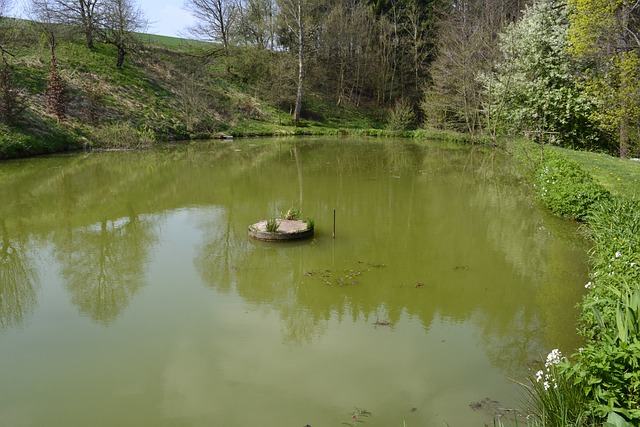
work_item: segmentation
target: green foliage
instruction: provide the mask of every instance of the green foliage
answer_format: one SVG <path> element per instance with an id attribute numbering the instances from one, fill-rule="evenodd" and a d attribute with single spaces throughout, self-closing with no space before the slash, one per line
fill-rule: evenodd
<path id="1" fill-rule="evenodd" d="M 575 363 L 568 371 L 573 381 L 582 389 L 589 400 L 587 410 L 592 416 L 602 420 L 608 417 L 609 424 L 620 425 L 620 415 L 634 425 L 640 424 L 640 203 L 636 200 L 617 197 L 593 207 L 587 218 L 593 240 L 591 281 L 585 285 L 588 291 L 583 303 L 583 333 L 589 340 L 583 349 L 574 356 Z"/>
<path id="2" fill-rule="evenodd" d="M 617 312 L 627 307 L 638 312 L 633 297 L 640 286 L 640 203 L 636 200 L 617 197 L 594 208 L 587 219 L 594 244 L 592 252 L 592 276 L 587 288 L 591 289 L 584 302 L 583 320 L 586 324 L 584 334 L 589 337 L 625 335 L 624 333 L 614 333 L 619 322 L 623 320 L 622 314 Z"/>
<path id="3" fill-rule="evenodd" d="M 615 412 L 623 416 L 637 426 L 640 421 L 640 341 L 636 337 L 629 342 L 606 339 L 598 341 L 593 341 L 586 345 L 579 354 L 577 363 L 571 367 L 570 373 L 574 384 L 583 389 L 585 394 L 588 398 L 588 409 L 593 416 L 604 420 L 610 413 Z"/>
<path id="4" fill-rule="evenodd" d="M 394 107 L 390 110 L 387 128 L 393 131 L 402 131 L 411 129 L 415 124 L 416 116 L 414 107 L 410 101 L 404 98 L 400 98 L 395 104 Z"/>
<path id="5" fill-rule="evenodd" d="M 291 207 L 293 208 L 288 209 L 286 213 L 284 213 L 283 218 L 287 220 L 296 220 L 300 218 L 301 214 L 302 214 L 300 209 L 295 207 Z"/>
<path id="6" fill-rule="evenodd" d="M 579 164 L 582 168 L 596 179 L 602 186 L 613 194 L 628 198 L 640 198 L 640 162 L 627 159 L 623 159 L 602 153 L 597 153 L 581 151 L 565 150 L 559 150 L 563 155 Z"/>
<path id="7" fill-rule="evenodd" d="M 606 422 L 602 425 L 605 427 L 632 427 L 632 425 L 626 421 L 623 417 L 614 412 L 613 412 L 608 415 L 607 422 Z"/>
<path id="8" fill-rule="evenodd" d="M 527 398 L 527 412 L 535 417 L 536 423 L 545 426 L 590 426 L 588 414 L 584 411 L 588 404 L 588 397 L 580 384 L 575 384 L 569 374 L 569 362 L 563 358 L 558 350 L 553 350 L 547 357 L 544 365 L 536 372 L 535 376 L 529 378 L 529 385 L 525 387 Z"/>
<path id="9" fill-rule="evenodd" d="M 569 22 L 563 0 L 539 0 L 526 9 L 521 20 L 509 26 L 501 35 L 499 45 L 504 59 L 497 62 L 493 73 L 481 76 L 486 96 L 490 101 L 487 107 L 489 116 L 497 128 L 509 133 L 518 133 L 530 131 L 542 133 L 547 139 L 564 146 L 587 148 L 597 147 L 604 141 L 603 135 L 591 119 L 595 106 L 576 77 L 575 67 L 567 52 L 569 44 L 566 36 Z"/>
<path id="10" fill-rule="evenodd" d="M 586 218 L 593 206 L 609 199 L 609 193 L 605 190 L 589 175 L 576 164 L 559 155 L 546 150 L 545 158 L 538 166 L 534 182 L 540 199 L 551 211 L 560 216 L 582 220 Z"/>
<path id="11" fill-rule="evenodd" d="M 640 94 L 637 89 L 640 83 L 640 57 L 637 50 L 637 40 L 634 36 L 634 15 L 637 11 L 637 2 L 623 0 L 568 0 L 571 22 L 568 33 L 570 44 L 569 51 L 574 58 L 583 64 L 587 95 L 592 97 L 598 108 L 593 111 L 592 118 L 597 120 L 603 130 L 610 133 L 618 143 L 620 156 L 640 155 L 640 135 L 635 131 L 640 125 Z"/>
<path id="12" fill-rule="evenodd" d="M 280 223 L 279 222 L 276 218 L 268 218 L 266 222 L 266 231 L 274 233 L 278 231 Z"/>
<path id="13" fill-rule="evenodd" d="M 622 53 L 610 60 L 610 66 L 607 72 L 596 72 L 592 71 L 586 74 L 587 78 L 585 89 L 587 94 L 593 98 L 597 106 L 591 113 L 591 118 L 599 124 L 603 131 L 615 137 L 623 138 L 621 126 L 625 129 L 625 141 L 621 141 L 620 153 L 624 158 L 628 154 L 635 156 L 640 156 L 640 135 L 632 130 L 640 127 L 640 94 L 638 90 L 640 83 L 640 56 L 637 51 Z"/>
<path id="14" fill-rule="evenodd" d="M 307 230 L 313 229 L 315 225 L 315 220 L 311 218 L 307 218 L 306 217 L 305 222 L 307 226 Z"/>
<path id="15" fill-rule="evenodd" d="M 110 149 L 141 148 L 150 146 L 155 142 L 155 138 L 152 132 L 138 130 L 129 124 L 123 123 L 116 123 L 118 124 L 107 125 L 96 129 L 93 139 L 95 148 Z"/>

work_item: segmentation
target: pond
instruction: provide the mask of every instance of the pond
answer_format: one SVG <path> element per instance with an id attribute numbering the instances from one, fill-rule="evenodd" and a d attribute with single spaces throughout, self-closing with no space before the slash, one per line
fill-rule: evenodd
<path id="1" fill-rule="evenodd" d="M 0 419 L 5 426 L 306 426 L 338 426 L 353 420 L 351 413 L 362 408 L 372 415 L 361 419 L 371 426 L 480 426 L 491 422 L 495 410 L 518 407 L 521 395 L 517 381 L 523 381 L 531 364 L 557 347 L 570 354 L 581 344 L 576 334 L 576 309 L 587 280 L 586 243 L 580 238 L 574 223 L 557 219 L 537 205 L 531 189 L 508 158 L 499 151 L 431 142 L 304 138 L 200 142 L 137 152 L 82 153 L 0 163 Z M 312 240 L 283 243 L 257 242 L 247 236 L 247 226 L 296 206 L 316 223 Z"/>

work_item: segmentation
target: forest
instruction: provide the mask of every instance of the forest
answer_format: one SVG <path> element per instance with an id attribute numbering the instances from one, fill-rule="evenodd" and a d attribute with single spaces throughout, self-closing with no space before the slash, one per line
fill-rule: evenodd
<path id="1" fill-rule="evenodd" d="M 372 127 L 397 131 L 415 129 L 455 131 L 489 139 L 511 134 L 571 148 L 604 151 L 624 157 L 640 157 L 640 74 L 639 1 L 535 0 L 186 0 L 183 7 L 191 13 L 197 24 L 184 30 L 192 41 L 188 49 L 154 45 L 143 37 L 149 23 L 134 0 L 33 0 L 25 6 L 26 21 L 7 17 L 13 1 L 3 0 L 0 4 L 0 48 L 3 56 L 0 77 L 0 118 L 7 133 L 32 121 L 35 113 L 45 127 L 57 127 L 72 140 L 80 134 L 97 140 L 103 128 L 125 123 L 157 140 L 181 139 L 224 132 L 245 118 L 272 122 L 275 110 L 279 123 L 295 126 L 326 121 L 332 114 L 342 118 L 342 128 Z M 114 86 L 136 85 L 135 81 L 123 79 L 127 66 L 140 71 L 155 93 L 166 92 L 162 114 L 176 124 L 160 133 L 157 124 L 139 118 L 150 106 L 121 111 L 116 99 L 109 107 L 109 88 L 98 93 L 96 81 L 107 79 Z M 114 56 L 111 69 L 92 69 L 90 57 L 98 52 Z M 246 94 L 247 98 L 228 107 L 229 90 Z M 174 58 L 173 70 L 158 70 L 169 56 Z M 153 73 L 180 74 L 163 80 Z M 91 114 L 73 114 L 74 109 L 86 110 L 87 104 Z M 351 120 L 356 116 L 367 118 L 363 121 Z"/>

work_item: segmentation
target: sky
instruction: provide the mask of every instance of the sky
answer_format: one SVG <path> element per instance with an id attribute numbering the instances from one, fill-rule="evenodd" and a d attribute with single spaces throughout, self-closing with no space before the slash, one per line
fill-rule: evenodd
<path id="1" fill-rule="evenodd" d="M 178 37 L 186 35 L 186 28 L 194 23 L 190 13 L 183 9 L 184 0 L 133 0 L 134 4 L 139 5 L 149 22 L 148 33 Z M 14 0 L 12 15 L 17 16 L 24 16 L 24 2 L 20 0 Z"/>
<path id="2" fill-rule="evenodd" d="M 183 9 L 184 0 L 137 0 L 137 3 L 143 11 L 150 24 L 149 25 L 148 33 L 178 37 L 185 35 L 187 26 L 194 24 L 190 13 Z"/>

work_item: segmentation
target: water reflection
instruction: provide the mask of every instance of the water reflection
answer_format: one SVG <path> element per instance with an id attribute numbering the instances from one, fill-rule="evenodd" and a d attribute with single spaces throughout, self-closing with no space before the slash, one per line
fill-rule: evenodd
<path id="1" fill-rule="evenodd" d="M 282 139 L 202 143 L 131 153 L 97 153 L 0 163 L 0 286 L 2 327 L 17 331 L 2 336 L 0 371 L 12 374 L 0 389 L 0 417 L 15 408 L 40 408 L 36 418 L 61 426 L 95 414 L 119 413 L 101 418 L 102 424 L 171 425 L 339 425 L 355 404 L 374 411 L 376 424 L 393 425 L 407 414 L 411 425 L 483 425 L 469 410 L 469 403 L 497 395 L 513 396 L 513 385 L 505 377 L 519 377 L 527 361 L 558 345 L 575 345 L 573 305 L 579 299 L 585 273 L 584 252 L 571 224 L 548 217 L 536 207 L 528 190 L 500 153 L 456 146 L 394 142 Z M 289 244 L 268 244 L 248 239 L 248 224 L 295 206 L 316 221 L 315 239 Z M 331 239 L 334 208 L 338 217 L 336 239 Z M 41 281 L 45 297 L 35 305 Z M 31 315 L 27 328 L 16 327 Z"/>
<path id="2" fill-rule="evenodd" d="M 66 286 L 73 302 L 81 312 L 95 321 L 106 325 L 115 320 L 127 306 L 131 297 L 145 285 L 145 274 L 150 252 L 157 241 L 157 237 L 152 223 L 141 218 L 132 212 L 128 217 L 112 220 L 103 220 L 99 223 L 86 227 L 67 230 L 59 235 L 56 241 L 56 255 L 60 263 L 62 275 L 66 282 Z"/>
<path id="3" fill-rule="evenodd" d="M 30 248 L 27 239 L 16 234 L 12 236 L 7 227 L 5 220 L 0 218 L 0 331 L 9 327 L 22 325 L 33 312 L 37 303 L 38 274 L 30 255 Z"/>
<path id="4" fill-rule="evenodd" d="M 203 282 L 225 294 L 234 290 L 247 302 L 276 310 L 281 318 L 284 342 L 307 343 L 323 335 L 331 318 L 363 319 L 370 324 L 382 320 L 391 325 L 397 324 L 405 314 L 418 319 L 427 331 L 436 317 L 460 324 L 470 321 L 481 326 L 484 351 L 509 376 L 522 371 L 522 361 L 542 352 L 547 343 L 567 342 L 566 331 L 540 338 L 541 331 L 551 331 L 558 321 L 571 322 L 576 313 L 563 307 L 567 299 L 576 299 L 576 286 L 561 286 L 564 279 L 585 273 L 581 246 L 572 246 L 554 233 L 567 225 L 538 211 L 527 188 L 520 183 L 517 172 L 509 168 L 499 154 L 475 150 L 428 150 L 412 144 L 384 144 L 379 151 L 365 145 L 353 147 L 296 146 L 288 153 L 291 159 L 275 165 L 273 175 L 263 175 L 253 198 L 253 209 L 234 200 L 199 225 L 205 238 L 195 262 Z M 254 206 L 285 205 L 304 193 L 304 210 L 321 214 L 317 220 L 319 235 L 314 241 L 292 245 L 262 244 L 247 241 L 244 225 L 257 219 L 244 213 L 259 211 Z M 332 207 L 338 206 L 338 215 L 343 224 L 336 242 L 328 238 Z M 542 287 L 557 289 L 553 294 L 543 297 Z M 555 263 L 562 264 L 562 272 L 554 268 Z M 280 193 L 265 190 L 278 187 Z"/>

